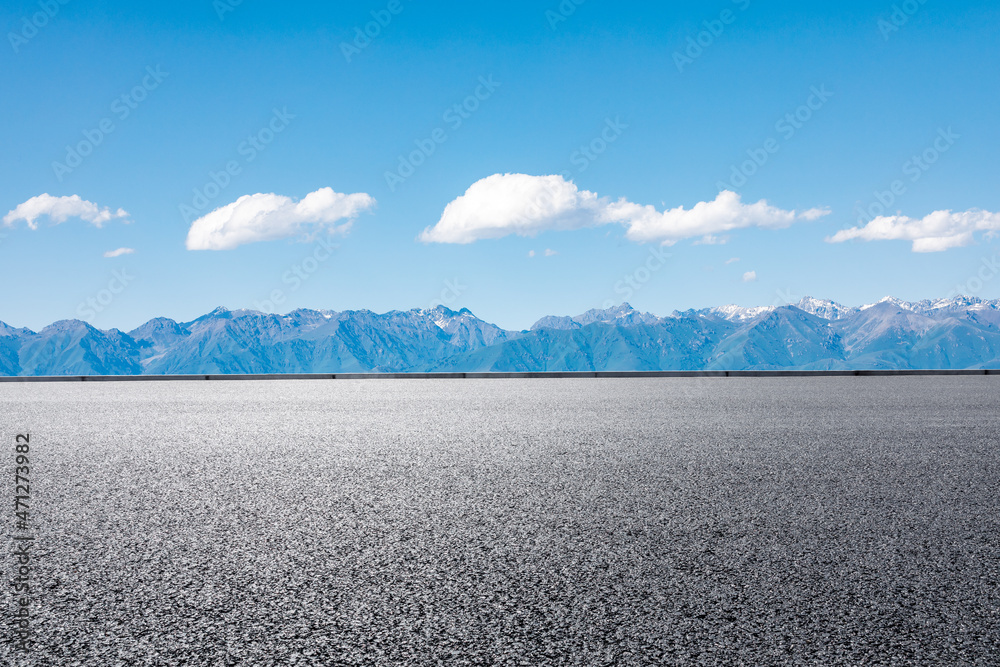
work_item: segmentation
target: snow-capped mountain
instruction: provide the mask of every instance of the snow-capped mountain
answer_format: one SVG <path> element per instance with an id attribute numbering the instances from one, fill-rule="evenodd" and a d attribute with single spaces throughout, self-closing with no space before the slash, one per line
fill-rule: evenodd
<path id="1" fill-rule="evenodd" d="M 418 365 L 428 358 L 436 359 L 494 344 L 507 338 L 509 333 L 476 317 L 466 309 L 456 312 L 440 305 L 430 310 L 391 311 L 382 315 L 366 310 L 336 312 L 300 309 L 283 316 L 255 311 L 218 309 L 189 323 L 178 324 L 170 320 L 153 320 L 130 333 L 144 350 L 140 360 L 144 373 L 221 373 L 310 372 L 316 368 L 335 368 L 353 372 L 402 370 Z"/>
<path id="2" fill-rule="evenodd" d="M 772 312 L 777 308 L 773 306 L 745 307 L 731 304 L 730 305 L 708 308 L 698 312 L 707 315 L 712 315 L 731 322 L 745 322 L 756 318 L 763 314 Z"/>
<path id="3" fill-rule="evenodd" d="M 540 329 L 578 329 L 594 323 L 613 324 L 623 326 L 633 326 L 639 324 L 656 324 L 662 319 L 649 313 L 643 313 L 634 309 L 629 303 L 605 309 L 592 309 L 580 315 L 574 317 L 564 316 L 550 316 L 539 319 L 531 328 L 532 331 Z"/>
<path id="4" fill-rule="evenodd" d="M 1000 310 L 1000 300 L 984 300 L 979 298 L 960 295 L 953 297 L 934 299 L 926 299 L 915 302 L 907 302 L 888 295 L 875 303 L 861 306 L 856 310 L 865 310 L 875 305 L 883 303 L 889 303 L 897 307 L 919 313 L 930 315 L 934 313 L 974 311 L 993 311 Z"/>
<path id="5" fill-rule="evenodd" d="M 900 299 L 891 296 L 887 296 L 874 303 L 863 305 L 859 307 L 860 312 L 866 310 L 878 305 L 887 303 L 900 308 L 908 310 L 912 309 L 914 304 L 900 300 Z"/>
<path id="6" fill-rule="evenodd" d="M 443 306 L 379 314 L 368 310 L 340 311 L 299 309 L 283 315 L 221 308 L 186 323 L 158 317 L 127 333 L 114 329 L 103 331 L 76 319 L 57 322 L 37 332 L 0 323 L 0 375 L 60 375 L 456 371 L 506 371 L 712 369 L 1000 368 L 1000 301 L 960 296 L 909 302 L 889 297 L 858 308 L 808 296 L 794 305 L 752 307 L 730 306 L 676 312 L 665 318 L 638 311 L 627 303 L 578 315 L 543 317 L 528 331 L 510 331 L 480 319 L 467 309 L 455 311 Z"/>
<path id="7" fill-rule="evenodd" d="M 806 312 L 828 320 L 836 320 L 851 316 L 860 310 L 854 307 L 848 307 L 831 300 L 813 298 L 808 296 L 801 299 L 795 306 L 800 309 Z"/>

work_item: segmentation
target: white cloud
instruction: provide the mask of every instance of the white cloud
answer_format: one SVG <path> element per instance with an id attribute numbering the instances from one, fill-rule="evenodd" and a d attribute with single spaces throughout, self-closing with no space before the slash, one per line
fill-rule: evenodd
<path id="1" fill-rule="evenodd" d="M 600 202 L 594 193 L 579 191 L 573 183 L 565 181 L 561 176 L 532 176 L 521 174 L 496 174 L 472 184 L 465 194 L 448 204 L 436 226 L 425 229 L 419 238 L 424 242 L 455 243 L 470 243 L 478 240 L 500 238 L 508 235 L 533 236 L 542 231 L 553 229 L 571 230 L 602 224 L 596 220 L 595 214 Z"/>
<path id="2" fill-rule="evenodd" d="M 660 241 L 668 245 L 685 238 L 702 237 L 702 241 L 713 239 L 716 234 L 743 228 L 757 227 L 774 229 L 785 228 L 799 221 L 812 221 L 829 214 L 828 210 L 815 208 L 800 212 L 781 209 L 771 206 L 764 200 L 751 204 L 744 204 L 737 193 L 722 190 L 714 201 L 697 203 L 690 210 L 679 207 L 659 213 L 653 206 L 642 206 L 621 200 L 611 206 L 611 217 L 629 226 L 626 235 L 632 241 Z"/>
<path id="3" fill-rule="evenodd" d="M 128 213 L 120 208 L 115 212 L 107 207 L 99 207 L 96 203 L 85 200 L 77 195 L 57 197 L 45 193 L 29 199 L 7 213 L 3 220 L 6 226 L 13 226 L 18 220 L 24 220 L 30 229 L 38 229 L 38 217 L 47 216 L 56 224 L 62 223 L 71 218 L 78 218 L 90 223 L 99 228 L 113 219 L 128 219 Z"/>
<path id="4" fill-rule="evenodd" d="M 453 243 L 465 244 L 484 239 L 494 239 L 513 234 L 529 237 L 548 230 L 573 230 L 611 224 L 627 226 L 626 235 L 630 240 L 641 242 L 654 241 L 669 245 L 686 238 L 701 238 L 703 242 L 719 242 L 716 235 L 737 229 L 750 227 L 783 228 L 801 220 L 814 220 L 830 212 L 822 209 L 812 209 L 802 212 L 782 210 L 769 205 L 763 200 L 754 204 L 743 204 L 738 194 L 723 190 L 714 201 L 698 203 L 690 209 L 679 207 L 662 212 L 651 206 L 644 206 L 621 199 L 614 201 L 585 190 L 579 190 L 575 184 L 558 175 L 536 176 L 521 174 L 495 174 L 473 184 L 464 194 L 448 204 L 437 224 L 424 230 L 418 239 L 424 242 Z"/>
<path id="5" fill-rule="evenodd" d="M 530 250 L 528 253 L 528 257 L 530 258 L 534 258 L 536 256 L 536 252 L 534 250 Z"/>
<path id="6" fill-rule="evenodd" d="M 737 257 L 733 257 L 727 260 L 726 260 L 725 264 L 728 265 L 739 262 L 741 258 Z"/>
<path id="7" fill-rule="evenodd" d="M 135 249 L 124 247 L 113 250 L 103 253 L 103 257 L 108 258 L 113 258 L 134 253 Z"/>
<path id="8" fill-rule="evenodd" d="M 366 193 L 340 194 L 327 187 L 308 194 L 298 202 L 286 196 L 260 193 L 242 196 L 234 202 L 214 210 L 191 223 L 186 245 L 189 250 L 229 250 L 245 244 L 307 234 L 310 229 L 326 228 L 335 233 L 346 233 L 357 216 L 375 207 L 375 199 Z"/>
<path id="9" fill-rule="evenodd" d="M 748 271 L 743 274 L 742 279 L 743 282 L 754 282 L 757 280 L 757 276 L 756 271 Z"/>
<path id="10" fill-rule="evenodd" d="M 984 232 L 988 235 L 1000 230 L 1000 214 L 981 210 L 970 210 L 962 213 L 943 210 L 934 212 L 919 220 L 903 216 L 879 216 L 863 227 L 857 227 L 841 230 L 825 240 L 831 243 L 838 243 L 854 239 L 869 241 L 880 240 L 911 240 L 913 252 L 937 252 L 973 244 L 975 232 Z"/>
<path id="11" fill-rule="evenodd" d="M 719 236 L 708 234 L 693 242 L 696 245 L 723 245 L 728 243 L 729 237 L 728 235 Z"/>
<path id="12" fill-rule="evenodd" d="M 559 254 L 558 252 L 550 249 L 546 249 L 543 254 L 547 257 L 555 256 Z"/>

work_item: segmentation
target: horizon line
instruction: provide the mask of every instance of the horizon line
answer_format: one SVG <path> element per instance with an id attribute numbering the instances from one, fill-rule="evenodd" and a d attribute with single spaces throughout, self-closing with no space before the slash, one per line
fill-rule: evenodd
<path id="1" fill-rule="evenodd" d="M 758 377 L 784 378 L 797 377 L 888 377 L 979 376 L 1000 375 L 1000 368 L 978 369 L 895 369 L 813 370 L 711 370 L 689 371 L 597 371 L 479 372 L 349 373 L 271 374 L 176 374 L 154 375 L 76 375 L 54 376 L 0 376 L 0 382 L 103 382 L 126 381 L 243 381 L 266 380 L 348 380 L 391 379 L 630 379 L 657 378 L 735 378 Z"/>

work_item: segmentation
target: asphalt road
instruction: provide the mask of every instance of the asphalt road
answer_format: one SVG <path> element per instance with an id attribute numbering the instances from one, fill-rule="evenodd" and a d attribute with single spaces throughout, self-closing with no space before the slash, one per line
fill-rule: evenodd
<path id="1" fill-rule="evenodd" d="M 15 655 L 11 636 L 0 630 L 0 664 L 25 665 L 595 665 L 997 665 L 1000 653 L 1000 378 L 991 377 L 320 381 L 27 384 L 0 384 L 0 438 L 12 469 L 14 434 L 31 432 L 33 520 L 37 528 L 32 629 L 37 643 L 29 655 Z M 4 587 L 5 609 L 13 604 L 10 585 Z"/>

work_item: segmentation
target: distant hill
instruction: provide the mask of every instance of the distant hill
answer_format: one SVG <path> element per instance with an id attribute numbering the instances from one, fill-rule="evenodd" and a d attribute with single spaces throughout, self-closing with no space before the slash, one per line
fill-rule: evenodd
<path id="1" fill-rule="evenodd" d="M 335 312 L 300 309 L 284 315 L 219 308 L 188 323 L 158 317 L 127 333 L 114 329 L 103 331 L 77 320 L 61 320 L 37 332 L 0 323 L 0 375 L 95 375 L 472 371 L 755 370 L 784 369 L 935 369 L 1000 368 L 1000 302 L 967 297 L 907 302 L 888 297 L 874 304 L 852 307 L 808 297 L 794 305 L 752 308 L 728 306 L 678 312 L 662 317 L 634 310 L 628 303 L 575 316 L 546 316 L 526 331 L 509 331 L 479 319 L 466 309 L 454 311 L 442 306 L 429 310 L 392 311 L 381 315 L 367 310 Z"/>

